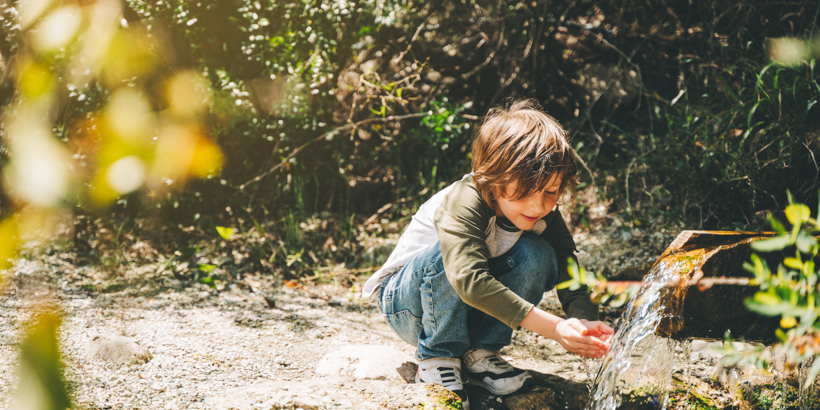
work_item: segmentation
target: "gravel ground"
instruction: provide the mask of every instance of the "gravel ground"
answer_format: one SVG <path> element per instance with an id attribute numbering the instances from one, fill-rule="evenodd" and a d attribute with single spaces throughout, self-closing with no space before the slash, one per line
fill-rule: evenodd
<path id="1" fill-rule="evenodd" d="M 414 348 L 401 341 L 388 327 L 375 306 L 366 301 L 350 300 L 346 289 L 330 286 L 303 288 L 279 287 L 276 292 L 262 295 L 252 289 L 274 288 L 265 278 L 252 278 L 253 287 L 234 283 L 219 291 L 199 283 L 169 289 L 148 281 L 132 281 L 122 292 L 100 293 L 83 290 L 88 279 L 101 275 L 90 268 L 66 268 L 56 275 L 53 264 L 40 261 L 20 261 L 10 274 L 0 304 L 0 409 L 10 408 L 12 389 L 16 385 L 17 349 L 27 322 L 41 309 L 58 309 L 64 318 L 59 337 L 67 371 L 66 375 L 77 409 L 189 409 L 228 408 L 225 398 L 248 393 L 247 389 L 262 383 L 271 383 L 281 390 L 310 391 L 326 408 L 399 408 L 389 397 L 404 388 L 404 382 L 386 382 L 389 386 L 360 383 L 352 378 L 329 379 L 314 372 L 318 363 L 326 355 L 348 345 L 386 345 L 411 357 Z M 529 332 L 516 332 L 513 344 L 501 352 L 518 366 L 580 383 L 586 383 L 583 360 L 564 351 L 556 342 L 541 338 Z M 115 365 L 90 355 L 91 340 L 98 335 L 131 337 L 154 356 L 147 364 Z M 544 300 L 541 307 L 561 311 L 553 291 Z M 492 396 L 484 401 L 501 401 Z"/>
<path id="2" fill-rule="evenodd" d="M 21 260 L 8 272 L 0 296 L 0 410 L 11 409 L 17 371 L 18 349 L 26 324 L 42 309 L 58 309 L 63 319 L 59 336 L 68 382 L 76 409 L 323 409 L 328 408 L 395 409 L 412 407 L 430 393 L 398 378 L 383 380 L 362 380 L 345 373 L 333 378 L 316 372 L 322 357 L 352 346 L 373 345 L 390 347 L 403 357 L 412 357 L 414 348 L 400 340 L 387 326 L 374 304 L 357 299 L 351 290 L 329 285 L 287 287 L 263 275 L 233 280 L 218 290 L 201 283 L 181 281 L 168 273 L 158 273 L 156 264 L 132 268 L 125 274 L 112 277 L 96 266 L 75 266 L 71 255 L 54 253 L 30 260 Z M 594 271 L 609 270 L 610 276 L 639 277 L 672 238 L 664 234 L 643 235 L 634 230 L 627 239 L 621 230 L 614 230 L 578 237 L 581 264 Z M 515 332 L 513 343 L 500 353 L 517 366 L 531 371 L 544 386 L 554 386 L 555 379 L 583 392 L 595 363 L 570 354 L 554 342 L 525 331 Z M 729 392 L 712 379 L 719 374 L 720 360 L 709 349 L 695 348 L 690 351 L 683 348 L 675 376 L 685 388 L 729 407 L 733 400 Z M 115 365 L 90 355 L 95 335 L 132 337 L 154 357 L 145 364 Z M 534 408 L 528 400 L 554 399 L 552 393 L 537 392 L 501 398 L 470 387 L 472 410 Z M 546 295 L 540 306 L 558 314 L 563 314 L 553 290 Z M 621 311 L 605 310 L 605 319 L 612 323 Z M 675 409 L 687 408 L 681 396 Z"/>

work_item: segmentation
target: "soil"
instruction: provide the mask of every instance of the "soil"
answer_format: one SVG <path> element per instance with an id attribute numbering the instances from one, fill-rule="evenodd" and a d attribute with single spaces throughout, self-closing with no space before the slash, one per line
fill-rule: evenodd
<path id="1" fill-rule="evenodd" d="M 58 310 L 63 319 L 58 338 L 66 368 L 65 376 L 76 409 L 164 409 L 397 408 L 449 406 L 446 397 L 407 383 L 413 373 L 413 347 L 402 341 L 388 328 L 375 305 L 357 297 L 362 278 L 351 287 L 307 282 L 281 282 L 268 275 L 245 276 L 227 281 L 217 288 L 209 284 L 182 279 L 161 270 L 158 263 L 131 268 L 128 274 L 107 274 L 103 266 L 77 266 L 75 255 L 54 251 L 19 261 L 6 275 L 0 308 L 0 409 L 13 408 L 19 361 L 18 349 L 28 324 L 44 309 Z M 534 384 L 513 395 L 498 398 L 477 387 L 468 388 L 473 409 L 584 408 L 588 383 L 598 363 L 568 353 L 556 342 L 525 331 L 516 331 L 511 345 L 502 350 L 502 355 L 516 366 L 529 370 L 534 376 Z M 577 234 L 581 263 L 591 270 L 609 269 L 610 276 L 640 277 L 672 238 L 664 232 L 645 234 L 637 230 L 614 229 L 593 235 Z M 681 350 L 671 408 L 742 408 L 743 396 L 722 387 L 720 358 L 707 349 Z M 410 358 L 404 372 L 390 377 L 367 378 L 344 372 L 330 376 L 316 371 L 323 359 L 346 348 L 361 349 L 365 355 L 374 346 L 390 347 L 398 358 Z M 96 357 L 92 346 L 96 336 L 127 336 L 152 354 L 147 363 L 115 364 Z M 545 295 L 541 308 L 563 315 L 553 290 Z M 602 319 L 614 325 L 621 310 L 605 308 Z M 757 386 L 772 386 L 772 376 L 766 376 Z M 747 395 L 755 389 L 747 385 Z"/>

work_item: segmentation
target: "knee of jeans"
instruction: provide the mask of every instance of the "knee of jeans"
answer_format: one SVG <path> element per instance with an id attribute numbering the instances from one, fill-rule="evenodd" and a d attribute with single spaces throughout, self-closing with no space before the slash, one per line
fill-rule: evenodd
<path id="1" fill-rule="evenodd" d="M 554 250 L 547 240 L 538 235 L 528 232 L 524 232 L 519 240 L 513 248 L 515 251 L 513 256 L 516 266 L 520 266 L 524 271 L 536 270 L 543 273 L 545 269 L 551 271 L 556 269 L 550 269 L 557 266 L 557 258 Z"/>

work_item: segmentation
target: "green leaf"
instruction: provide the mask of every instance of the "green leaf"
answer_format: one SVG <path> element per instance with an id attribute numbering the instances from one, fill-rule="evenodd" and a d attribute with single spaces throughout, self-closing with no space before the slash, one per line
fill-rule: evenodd
<path id="1" fill-rule="evenodd" d="M 303 249 L 298 252 L 294 254 L 287 255 L 286 260 L 286 265 L 289 267 L 293 265 L 294 263 L 298 262 L 302 262 L 301 258 L 304 251 L 304 249 Z"/>
<path id="2" fill-rule="evenodd" d="M 211 273 L 216 267 L 216 265 L 206 264 L 199 264 L 198 267 L 198 269 L 205 273 Z"/>
<path id="3" fill-rule="evenodd" d="M 558 284 L 555 288 L 559 290 L 563 289 L 570 288 L 570 290 L 574 290 L 579 289 L 580 285 L 577 280 L 570 280 Z"/>
<path id="4" fill-rule="evenodd" d="M 749 113 L 747 117 L 747 126 L 746 137 L 750 133 L 752 129 L 761 123 L 760 121 L 756 124 L 752 125 L 752 120 L 757 110 L 761 103 L 768 101 L 768 98 L 764 98 L 755 103 Z M 745 141 L 745 136 L 744 139 Z"/>
<path id="5" fill-rule="evenodd" d="M 759 292 L 754 295 L 754 301 L 767 305 L 772 306 L 779 305 L 782 301 L 777 295 L 769 293 Z"/>
<path id="6" fill-rule="evenodd" d="M 770 252 L 774 251 L 781 250 L 793 243 L 791 237 L 786 235 L 779 235 L 774 237 L 755 241 L 750 244 L 753 250 L 764 252 Z"/>
<path id="7" fill-rule="evenodd" d="M 810 308 L 806 308 L 804 314 L 800 316 L 800 324 L 797 329 L 797 333 L 801 335 L 805 334 L 808 329 L 817 321 L 818 316 L 820 312 L 814 310 Z"/>
<path id="8" fill-rule="evenodd" d="M 629 299 L 630 291 L 628 290 L 616 295 L 615 295 L 614 299 L 610 300 L 609 306 L 614 307 L 619 307 L 624 305 Z"/>
<path id="9" fill-rule="evenodd" d="M 213 277 L 211 276 L 207 276 L 199 279 L 199 282 L 207 285 L 212 288 L 215 288 L 215 281 Z"/>
<path id="10" fill-rule="evenodd" d="M 803 204 L 792 204 L 787 207 L 785 211 L 787 218 L 792 225 L 801 225 L 809 220 L 811 216 L 810 209 L 809 207 Z"/>
<path id="11" fill-rule="evenodd" d="M 775 218 L 769 212 L 768 216 L 768 220 L 773 229 L 779 234 L 783 234 L 787 233 L 785 228 L 780 221 Z"/>
<path id="12" fill-rule="evenodd" d="M 816 238 L 809 234 L 805 231 L 801 230 L 798 234 L 795 242 L 799 250 L 804 253 L 811 253 L 811 248 L 817 244 Z"/>
<path id="13" fill-rule="evenodd" d="M 218 233 L 223 239 L 227 240 L 231 240 L 231 239 L 235 232 L 233 228 L 229 227 L 216 226 L 216 229 Z"/>
<path id="14" fill-rule="evenodd" d="M 744 263 L 743 267 L 748 271 L 755 275 L 755 284 L 759 285 L 764 283 L 770 279 L 771 273 L 768 267 L 757 254 L 752 254 L 751 257 L 753 264 Z"/>
<path id="15" fill-rule="evenodd" d="M 265 235 L 265 231 L 263 226 L 260 224 L 254 219 L 254 224 L 256 228 L 258 233 L 260 236 L 264 236 Z"/>
<path id="16" fill-rule="evenodd" d="M 173 253 L 178 257 L 178 261 L 186 261 L 192 257 L 195 253 L 199 251 L 199 247 L 182 247 Z"/>
<path id="17" fill-rule="evenodd" d="M 796 258 L 794 258 L 788 257 L 784 259 L 783 263 L 788 267 L 802 271 L 804 266 L 802 261 Z"/>
<path id="18" fill-rule="evenodd" d="M 758 302 L 752 299 L 747 299 L 745 304 L 747 308 L 751 311 L 767 316 L 778 316 L 788 312 L 794 308 L 792 306 L 785 302 L 775 305 L 771 305 Z"/>

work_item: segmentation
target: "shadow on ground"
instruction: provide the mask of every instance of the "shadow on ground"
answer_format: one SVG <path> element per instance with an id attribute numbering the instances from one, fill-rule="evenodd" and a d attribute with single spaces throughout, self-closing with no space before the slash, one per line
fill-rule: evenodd
<path id="1" fill-rule="evenodd" d="M 588 389 L 585 383 L 575 382 L 558 376 L 536 372 L 532 370 L 528 370 L 533 377 L 532 382 L 520 391 L 508 396 L 495 396 L 482 388 L 468 385 L 467 390 L 470 398 L 471 410 L 574 410 L 584 410 L 588 399 Z"/>

